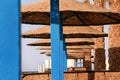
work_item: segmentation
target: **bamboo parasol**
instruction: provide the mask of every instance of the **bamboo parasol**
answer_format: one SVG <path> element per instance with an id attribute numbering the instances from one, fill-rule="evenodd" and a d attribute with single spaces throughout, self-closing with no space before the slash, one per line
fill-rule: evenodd
<path id="1" fill-rule="evenodd" d="M 67 58 L 70 59 L 77 59 L 84 58 L 85 57 L 85 53 L 69 53 L 71 52 L 67 53 Z M 47 52 L 43 52 L 40 54 L 44 54 L 48 56 L 51 56 L 51 54 Z"/>
<path id="2" fill-rule="evenodd" d="M 86 53 L 89 53 L 88 50 L 67 50 L 67 57 L 70 58 L 78 59 L 83 58 L 85 57 Z M 51 56 L 51 51 L 50 50 L 47 50 L 43 51 L 39 54 L 44 54 L 48 56 Z"/>
<path id="3" fill-rule="evenodd" d="M 71 54 L 73 53 L 67 55 L 68 60 L 69 59 L 80 59 L 85 57 L 85 54 L 82 53 L 78 54 Z M 45 55 L 50 56 L 52 55 L 48 53 L 44 53 L 46 54 Z"/>
<path id="4" fill-rule="evenodd" d="M 112 12 L 113 11 L 108 11 L 105 9 L 95 6 L 91 5 L 87 3 L 83 3 L 73 0 L 60 0 L 59 4 L 60 6 L 59 5 L 60 11 L 60 16 L 62 20 L 64 27 L 65 25 L 69 26 L 74 25 L 74 26 L 78 26 L 82 25 L 80 26 L 97 25 L 112 24 L 116 24 L 120 23 L 120 13 Z M 50 0 L 42 0 L 42 1 L 26 5 L 22 6 L 21 9 L 22 17 L 21 15 L 22 23 L 31 24 L 39 24 L 50 25 Z M 70 6 L 73 5 L 75 6 Z"/>
<path id="5" fill-rule="evenodd" d="M 90 27 L 86 27 L 88 26 L 84 27 L 80 26 L 82 27 L 75 26 L 74 27 L 72 26 L 68 26 L 70 27 L 67 26 L 65 27 L 63 27 L 63 33 L 66 39 L 67 38 L 91 38 L 104 37 L 108 36 L 108 34 L 103 32 L 101 32 Z M 22 37 L 27 38 L 50 38 L 50 26 L 45 26 L 32 30 L 30 30 L 26 32 L 22 33 Z"/>
<path id="6" fill-rule="evenodd" d="M 66 44 L 66 46 L 70 46 L 75 45 L 73 46 L 78 45 L 94 45 L 94 40 L 86 38 L 76 38 L 72 39 L 67 39 L 65 40 Z M 41 39 L 43 40 L 38 40 L 34 42 L 28 44 L 26 45 L 33 46 L 50 46 L 50 42 L 51 43 L 50 39 Z"/>
<path id="7" fill-rule="evenodd" d="M 86 49 L 83 50 L 67 50 L 67 54 L 72 53 L 73 54 L 77 54 L 84 53 L 85 54 L 90 52 Z M 42 54 L 46 53 L 50 54 L 51 52 L 51 50 L 44 50 L 40 53 Z"/>
<path id="8" fill-rule="evenodd" d="M 74 50 L 87 49 L 93 49 L 95 47 L 88 45 L 80 45 L 78 46 L 66 46 L 66 49 L 69 50 Z M 51 47 L 49 46 L 42 46 L 38 48 L 35 49 L 38 50 L 51 50 Z"/>

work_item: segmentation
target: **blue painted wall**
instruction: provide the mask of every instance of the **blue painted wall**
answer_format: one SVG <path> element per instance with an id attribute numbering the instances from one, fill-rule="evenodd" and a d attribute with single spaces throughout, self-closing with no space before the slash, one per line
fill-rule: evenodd
<path id="1" fill-rule="evenodd" d="M 19 80 L 20 74 L 20 21 L 19 14 L 20 16 L 19 4 L 20 4 L 19 0 L 0 0 L 0 80 Z"/>

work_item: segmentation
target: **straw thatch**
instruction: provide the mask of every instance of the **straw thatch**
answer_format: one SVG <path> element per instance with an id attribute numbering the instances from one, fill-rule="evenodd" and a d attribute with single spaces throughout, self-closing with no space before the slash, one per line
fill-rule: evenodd
<path id="1" fill-rule="evenodd" d="M 120 23 L 120 14 L 118 13 L 109 12 L 102 8 L 95 6 L 85 3 L 78 2 L 74 0 L 60 0 L 60 8 L 59 6 L 60 10 L 60 16 L 63 21 L 62 20 L 64 26 L 65 25 L 77 25 L 78 26 L 83 25 L 81 26 L 90 25 L 95 25 L 112 24 L 112 23 L 115 24 Z M 50 23 L 50 0 L 42 0 L 42 1 L 35 3 L 30 4 L 23 6 L 22 6 L 21 10 L 22 14 L 21 19 L 22 17 L 22 23 L 36 24 L 40 24 L 49 25 Z M 73 5 L 75 6 L 70 6 Z"/>
<path id="2" fill-rule="evenodd" d="M 67 56 L 68 59 L 80 59 L 85 57 L 85 54 L 83 53 L 68 53 Z M 45 55 L 50 56 L 52 55 L 49 53 L 44 53 Z"/>
<path id="3" fill-rule="evenodd" d="M 95 47 L 88 45 L 80 45 L 78 46 L 66 46 L 66 49 L 69 50 L 74 50 L 87 49 L 93 49 Z M 42 46 L 38 48 L 35 49 L 38 50 L 50 50 L 52 48 L 49 46 Z"/>
<path id="4" fill-rule="evenodd" d="M 91 49 L 85 49 L 89 52 L 87 53 L 86 54 L 83 60 L 83 65 L 86 69 L 87 70 L 91 70 Z"/>
<path id="5" fill-rule="evenodd" d="M 95 62 L 95 66 L 94 64 L 95 67 L 96 72 L 98 70 L 105 70 L 105 49 L 103 48 L 99 48 L 95 49 L 95 60 L 94 58 Z"/>
<path id="6" fill-rule="evenodd" d="M 100 70 L 105 70 L 105 52 L 104 48 L 105 46 L 104 42 L 104 38 L 98 38 L 94 40 L 95 44 L 94 46 L 95 50 L 94 52 L 95 60 L 94 58 L 95 61 L 94 70 L 97 70 L 95 71 Z M 106 0 L 94 0 L 94 5 L 105 8 L 106 4 L 105 6 L 106 3 Z M 104 26 L 97 26 L 93 28 L 97 30 L 98 30 L 102 32 L 104 32 Z"/>
<path id="7" fill-rule="evenodd" d="M 84 54 L 78 54 L 76 55 L 67 55 L 67 58 L 70 59 L 79 59 L 84 58 Z"/>
<path id="8" fill-rule="evenodd" d="M 105 38 L 96 38 L 98 39 L 94 39 L 95 46 L 94 44 L 94 46 L 95 50 L 94 48 L 95 61 L 95 66 L 94 64 L 95 68 L 93 69 L 98 70 L 105 70 L 105 51 L 104 46 L 105 48 L 104 39 Z M 103 31 L 103 27 L 101 26 L 102 27 L 98 26 L 100 27 L 96 26 L 95 28 L 100 31 Z"/>
<path id="9" fill-rule="evenodd" d="M 67 50 L 67 53 L 89 53 L 89 51 L 85 49 L 81 50 Z M 45 52 L 50 53 L 51 53 L 51 50 L 44 50 Z"/>
<path id="10" fill-rule="evenodd" d="M 75 38 L 73 39 L 66 39 L 65 41 L 67 46 L 76 45 L 94 45 L 94 41 L 92 39 L 84 38 Z M 41 39 L 43 40 L 38 40 L 34 42 L 28 44 L 26 45 L 33 46 L 50 46 L 51 41 L 49 40 L 51 39 Z"/>
<path id="11" fill-rule="evenodd" d="M 84 58 L 86 53 L 89 53 L 87 51 L 83 50 L 67 50 L 67 58 L 71 59 L 69 58 L 73 59 L 77 59 Z M 51 51 L 49 50 L 47 50 L 42 52 L 39 54 L 44 54 L 48 56 L 51 56 Z"/>
<path id="12" fill-rule="evenodd" d="M 120 24 L 118 25 L 110 25 L 109 30 L 109 49 L 108 50 L 109 54 L 108 58 L 109 56 L 109 70 L 112 71 L 120 71 Z M 110 9 L 113 10 L 117 10 L 115 11 L 120 12 L 120 0 L 108 0 L 108 1 L 110 5 Z"/>
<path id="13" fill-rule="evenodd" d="M 93 38 L 102 37 L 106 37 L 107 35 L 107 33 L 101 32 L 90 27 L 86 27 L 88 26 L 84 27 L 80 26 L 81 27 L 76 26 L 72 27 L 74 26 L 68 26 L 70 27 L 67 26 L 65 27 L 63 27 L 63 33 L 66 39 L 67 38 Z M 48 26 L 44 26 L 33 30 L 30 30 L 26 32 L 22 33 L 22 37 L 27 38 L 50 38 L 50 27 Z"/>

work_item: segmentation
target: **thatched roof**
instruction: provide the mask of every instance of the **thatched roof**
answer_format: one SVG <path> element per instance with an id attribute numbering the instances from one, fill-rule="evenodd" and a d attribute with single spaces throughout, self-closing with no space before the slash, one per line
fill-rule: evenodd
<path id="1" fill-rule="evenodd" d="M 83 53 L 79 53 L 81 54 L 77 53 L 72 54 L 74 53 L 68 53 L 67 56 L 68 59 L 80 59 L 85 57 L 85 54 Z M 52 55 L 49 53 L 44 53 L 45 55 L 50 56 Z"/>
<path id="2" fill-rule="evenodd" d="M 65 42 L 66 42 L 66 46 L 68 46 L 75 45 L 73 46 L 78 45 L 94 45 L 94 41 L 92 39 L 86 38 L 72 38 L 74 39 L 69 38 L 71 39 L 66 39 Z M 26 45 L 33 46 L 50 46 L 51 41 L 49 40 L 51 39 L 40 39 L 42 40 L 38 40 L 34 42 L 28 44 Z"/>
<path id="3" fill-rule="evenodd" d="M 95 47 L 88 45 L 80 45 L 78 46 L 66 46 L 66 49 L 69 50 L 74 50 L 87 49 L 93 49 Z M 50 50 L 52 48 L 49 46 L 42 46 L 38 48 L 35 49 L 38 50 Z"/>
<path id="4" fill-rule="evenodd" d="M 67 38 L 91 38 L 104 37 L 108 36 L 108 34 L 103 32 L 101 32 L 90 27 L 86 26 L 84 27 L 80 26 L 76 26 L 72 27 L 74 26 L 68 26 L 70 27 L 66 26 L 64 27 L 63 28 L 63 33 L 66 39 Z M 22 33 L 22 37 L 27 38 L 50 38 L 50 26 L 45 26 L 32 30 L 30 30 L 26 32 Z"/>
<path id="5" fill-rule="evenodd" d="M 60 11 L 60 16 L 63 21 L 63 25 L 70 25 L 68 26 L 74 25 L 78 26 L 82 25 L 83 26 L 88 25 L 86 26 L 91 25 L 99 25 L 108 24 L 112 23 L 110 24 L 115 24 L 120 23 L 120 14 L 118 13 L 113 13 L 112 11 L 108 11 L 102 8 L 88 4 L 89 3 L 84 3 L 78 2 L 74 0 L 60 0 L 60 7 L 59 5 Z M 35 24 L 40 24 L 49 25 L 50 23 L 50 0 L 42 0 L 42 1 L 26 5 L 22 6 L 21 9 L 22 17 L 21 15 L 22 23 Z M 75 6 L 72 6 L 73 5 Z"/>
<path id="6" fill-rule="evenodd" d="M 87 49 L 82 49 L 84 50 L 67 50 L 67 54 L 71 53 L 74 54 L 85 53 L 83 54 L 90 53 Z M 52 50 L 44 50 L 40 52 L 42 53 L 40 54 L 49 53 L 50 55 L 51 51 Z"/>
<path id="7" fill-rule="evenodd" d="M 84 53 L 76 54 L 68 53 L 67 56 L 68 59 L 81 59 L 85 57 L 85 54 Z M 45 55 L 50 56 L 52 54 L 47 54 Z"/>
<path id="8" fill-rule="evenodd" d="M 88 53 L 90 52 L 86 49 L 84 50 L 67 50 L 67 57 L 70 58 L 77 59 L 84 58 L 87 52 Z M 49 50 L 45 50 L 41 52 L 40 53 L 40 54 L 44 54 L 48 56 L 51 56 L 51 51 Z"/>

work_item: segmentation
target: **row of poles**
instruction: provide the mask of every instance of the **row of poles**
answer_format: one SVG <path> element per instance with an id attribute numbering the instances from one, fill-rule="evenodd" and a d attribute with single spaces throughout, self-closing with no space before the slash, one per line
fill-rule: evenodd
<path id="1" fill-rule="evenodd" d="M 20 14 L 19 5 L 20 5 L 18 0 L 11 0 L 13 1 L 3 0 L 5 1 L 0 1 L 0 10 L 2 10 L 0 14 L 0 33 L 1 31 L 0 38 L 0 48 L 1 46 L 0 53 L 0 80 L 19 80 L 20 72 L 20 44 L 17 43 L 20 43 Z M 59 11 L 58 2 L 59 4 L 58 0 L 51 0 L 51 26 L 55 26 L 57 27 L 56 29 L 58 32 L 58 36 L 56 36 L 55 42 L 57 42 L 58 41 L 57 47 L 56 47 L 58 51 L 57 54 L 53 53 L 57 51 L 53 50 L 55 48 L 54 45 L 54 44 L 57 45 L 52 41 L 52 58 L 53 62 L 52 69 L 52 80 L 63 80 L 62 74 L 59 74 L 64 72 L 60 72 L 60 66 L 58 65 L 54 65 L 58 62 L 60 62 L 59 60 L 59 56 L 58 56 L 60 48 L 59 49 L 59 32 L 60 24 L 59 22 L 60 20 L 58 16 L 59 16 Z M 118 22 L 117 23 L 119 23 L 120 22 L 119 18 L 119 14 L 115 14 L 118 15 L 118 19 L 117 17 Z M 57 61 L 53 61 L 56 60 L 54 57 L 57 56 Z M 52 38 L 54 34 L 52 32 L 51 38 Z M 53 28 L 50 29 L 54 30 Z M 116 21 L 114 22 L 116 23 Z M 12 44 L 12 48 L 11 46 Z M 116 62 L 115 64 L 117 64 Z M 56 74 L 57 72 L 57 76 Z"/>

